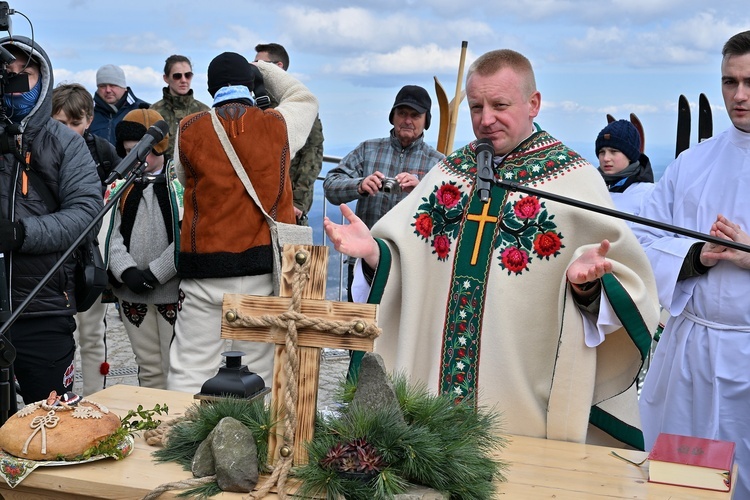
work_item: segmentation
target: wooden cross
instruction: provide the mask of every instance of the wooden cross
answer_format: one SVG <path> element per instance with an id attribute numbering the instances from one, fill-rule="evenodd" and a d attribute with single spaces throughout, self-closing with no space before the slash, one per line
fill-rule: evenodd
<path id="1" fill-rule="evenodd" d="M 479 225 L 474 247 L 472 257 L 470 264 L 475 265 L 477 261 L 485 224 L 488 223 L 493 223 L 497 222 L 498 218 L 494 216 L 489 216 L 488 213 L 491 202 L 491 198 L 485 203 L 483 205 L 483 209 L 481 214 L 467 214 L 467 220 L 478 222 Z"/>
<path id="2" fill-rule="evenodd" d="M 286 330 L 278 327 L 243 327 L 233 324 L 233 315 L 238 314 L 245 317 L 259 317 L 265 315 L 280 315 L 290 308 L 295 256 L 300 249 L 308 250 L 311 259 L 310 279 L 304 289 L 300 312 L 309 318 L 318 318 L 333 321 L 347 321 L 358 318 L 372 324 L 377 323 L 377 305 L 371 304 L 325 301 L 328 255 L 328 246 L 286 245 L 283 252 L 282 279 L 280 297 L 274 297 L 228 294 L 224 295 L 221 338 L 272 343 L 276 344 L 271 402 L 274 422 L 280 422 L 279 411 L 283 412 L 287 380 L 285 375 L 286 351 L 285 344 Z M 305 444 L 313 439 L 317 402 L 318 382 L 320 366 L 320 348 L 331 347 L 371 352 L 375 340 L 349 335 L 339 335 L 298 327 L 298 347 L 300 372 L 298 379 L 297 426 L 295 432 L 293 456 L 295 465 L 305 464 L 308 460 Z M 272 428 L 269 437 L 269 464 L 275 463 L 282 452 L 281 432 Z"/>

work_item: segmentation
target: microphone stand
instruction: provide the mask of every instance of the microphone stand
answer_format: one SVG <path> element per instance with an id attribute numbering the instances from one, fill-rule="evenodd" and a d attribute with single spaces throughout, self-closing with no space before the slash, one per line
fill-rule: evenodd
<path id="1" fill-rule="evenodd" d="M 574 199 L 524 186 L 519 183 L 492 178 L 488 181 L 507 190 L 516 191 L 544 198 L 586 210 L 652 227 L 707 242 L 713 243 L 734 249 L 750 253 L 750 246 L 730 240 L 726 240 L 699 232 L 649 219 Z"/>
<path id="2" fill-rule="evenodd" d="M 124 184 L 108 201 L 59 259 L 45 275 L 19 306 L 8 316 L 1 311 L 0 321 L 4 321 L 0 327 L 0 380 L 0 425 L 4 424 L 10 416 L 16 412 L 17 406 L 15 384 L 12 379 L 5 385 L 7 369 L 5 363 L 10 367 L 10 373 L 12 373 L 12 364 L 16 356 L 15 349 L 9 341 L 6 334 L 10 328 L 44 286 L 67 260 L 111 208 L 121 198 L 128 187 L 132 185 L 141 172 L 145 161 L 145 154 L 143 159 L 139 159 L 130 172 L 126 175 Z M 5 259 L 0 258 L 0 264 Z M 5 286 L 9 286 L 5 279 Z"/>

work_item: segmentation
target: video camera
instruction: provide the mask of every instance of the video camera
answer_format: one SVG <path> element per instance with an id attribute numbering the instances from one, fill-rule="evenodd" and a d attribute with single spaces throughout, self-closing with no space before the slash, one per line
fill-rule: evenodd
<path id="1" fill-rule="evenodd" d="M 23 93 L 30 91 L 29 84 L 28 75 L 24 73 L 10 73 L 7 69 L 8 65 L 14 62 L 16 58 L 11 52 L 0 46 L 0 154 L 12 153 L 19 154 L 16 148 L 14 137 L 20 133 L 20 128 L 8 118 L 3 99 L 6 93 Z M 9 16 L 16 12 L 9 7 L 9 3 L 4 1 L 0 1 L 0 31 L 11 31 L 11 21 Z"/>
<path id="2" fill-rule="evenodd" d="M 253 93 L 255 100 L 255 105 L 259 108 L 264 110 L 271 106 L 271 101 L 268 95 L 264 85 L 263 77 L 259 69 L 255 65 L 251 64 L 250 67 L 253 74 L 253 88 L 250 89 Z"/>

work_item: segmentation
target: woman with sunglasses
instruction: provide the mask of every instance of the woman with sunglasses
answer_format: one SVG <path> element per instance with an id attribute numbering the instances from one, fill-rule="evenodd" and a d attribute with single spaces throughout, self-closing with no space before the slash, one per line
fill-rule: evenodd
<path id="1" fill-rule="evenodd" d="M 191 62 L 187 57 L 180 55 L 172 55 L 166 58 L 163 78 L 168 87 L 163 87 L 163 98 L 150 107 L 155 110 L 164 117 L 170 128 L 169 139 L 169 145 L 166 153 L 170 159 L 173 155 L 174 143 L 180 121 L 190 114 L 210 109 L 207 105 L 195 99 L 191 87 L 193 74 Z"/>

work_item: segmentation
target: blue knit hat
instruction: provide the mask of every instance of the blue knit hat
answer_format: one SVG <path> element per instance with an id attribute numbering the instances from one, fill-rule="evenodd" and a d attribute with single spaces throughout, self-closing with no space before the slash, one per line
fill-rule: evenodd
<path id="1" fill-rule="evenodd" d="M 640 156 L 641 139 L 636 127 L 630 122 L 626 120 L 618 120 L 608 124 L 599 134 L 596 140 L 595 149 L 597 156 L 602 148 L 609 147 L 617 150 L 623 153 L 632 163 L 638 160 Z"/>

